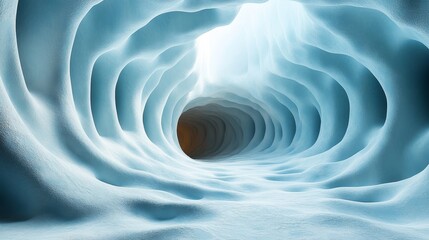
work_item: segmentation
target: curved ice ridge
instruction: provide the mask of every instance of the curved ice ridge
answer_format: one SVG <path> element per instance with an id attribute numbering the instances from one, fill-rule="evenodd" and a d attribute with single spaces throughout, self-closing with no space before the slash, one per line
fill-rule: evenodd
<path id="1" fill-rule="evenodd" d="M 426 239 L 429 235 L 429 146 L 429 0 L 303 0 L 299 1 L 193 0 L 167 1 L 113 0 L 72 1 L 60 0 L 0 0 L 0 239 L 401 239 Z M 179 122 L 184 124 L 182 129 L 177 128 Z"/>

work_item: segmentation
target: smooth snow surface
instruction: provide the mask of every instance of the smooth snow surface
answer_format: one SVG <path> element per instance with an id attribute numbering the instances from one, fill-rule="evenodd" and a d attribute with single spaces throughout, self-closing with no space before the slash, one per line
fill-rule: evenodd
<path id="1" fill-rule="evenodd" d="M 0 239 L 339 239 L 429 239 L 429 1 L 423 0 L 235 0 L 0 0 Z M 180 140 L 177 134 L 179 119 L 183 119 Z"/>

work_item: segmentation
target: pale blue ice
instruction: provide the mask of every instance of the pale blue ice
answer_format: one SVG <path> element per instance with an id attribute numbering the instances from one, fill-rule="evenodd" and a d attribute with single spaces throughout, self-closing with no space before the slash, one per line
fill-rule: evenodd
<path id="1" fill-rule="evenodd" d="M 390 239 L 429 239 L 429 2 L 425 0 L 113 0 L 0 0 L 0 239 L 204 239 Z M 203 136 L 201 148 L 195 149 L 193 160 L 182 151 L 177 134 L 177 124 L 182 114 Z"/>

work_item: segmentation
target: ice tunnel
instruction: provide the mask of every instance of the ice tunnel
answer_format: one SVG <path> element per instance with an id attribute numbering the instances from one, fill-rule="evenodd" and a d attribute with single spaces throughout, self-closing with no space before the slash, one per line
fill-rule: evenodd
<path id="1" fill-rule="evenodd" d="M 294 239 L 429 239 L 429 1 L 422 0 L 92 0 L 0 0 L 0 239 Z"/>

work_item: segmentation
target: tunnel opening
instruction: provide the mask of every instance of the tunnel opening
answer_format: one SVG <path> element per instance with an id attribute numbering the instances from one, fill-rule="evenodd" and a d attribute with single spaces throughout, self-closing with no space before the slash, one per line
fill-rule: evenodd
<path id="1" fill-rule="evenodd" d="M 228 107 L 213 103 L 208 105 L 194 107 L 182 113 L 178 120 L 177 129 L 177 136 L 179 144 L 183 152 L 192 159 L 218 159 L 234 155 L 239 153 L 247 146 L 254 136 L 255 130 L 255 126 L 254 119 L 247 113 L 235 107 Z"/>

